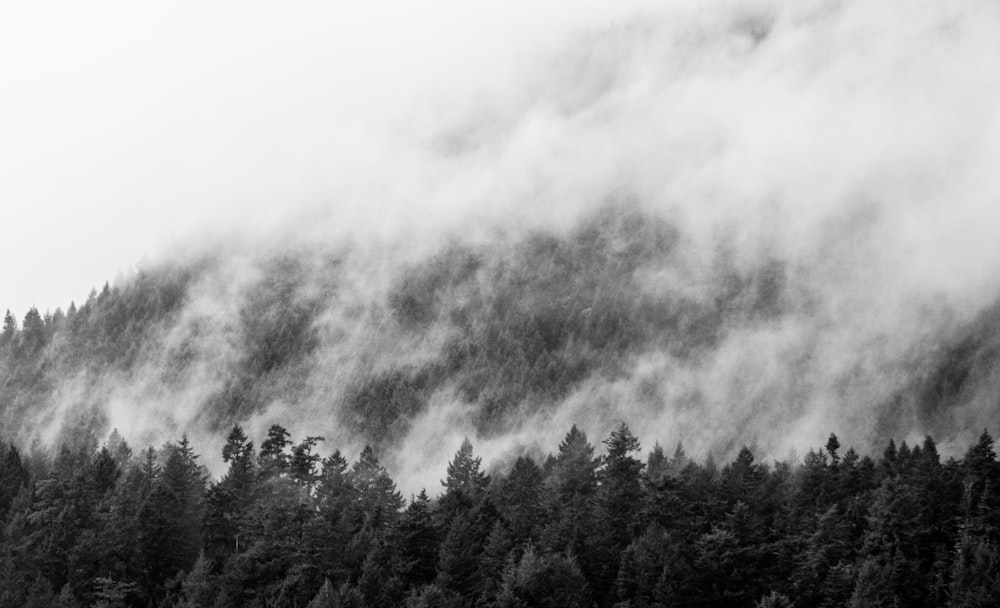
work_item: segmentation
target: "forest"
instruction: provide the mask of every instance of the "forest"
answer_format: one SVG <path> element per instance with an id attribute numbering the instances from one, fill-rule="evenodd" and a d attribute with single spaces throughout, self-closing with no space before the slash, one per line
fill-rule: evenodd
<path id="1" fill-rule="evenodd" d="M 684 234 L 669 221 L 636 208 L 608 207 L 565 229 L 481 242 L 452 242 L 372 279 L 363 256 L 351 250 L 274 250 L 243 257 L 208 255 L 150 265 L 62 310 L 5 315 L 0 341 L 0 606 L 133 607 L 585 607 L 1000 606 L 1000 471 L 987 423 L 995 419 L 1000 305 L 994 303 L 965 318 L 930 306 L 900 340 L 886 328 L 849 325 L 860 309 L 829 304 L 802 270 L 770 255 L 743 261 L 723 238 L 709 256 L 694 256 Z M 826 445 L 775 460 L 788 434 Z"/>
<path id="2" fill-rule="evenodd" d="M 404 498 L 370 446 L 351 457 L 336 450 L 323 457 L 324 439 L 312 436 L 294 440 L 283 426 L 273 425 L 257 445 L 238 424 L 231 429 L 221 453 L 229 469 L 214 482 L 187 437 L 136 453 L 117 432 L 99 447 L 94 439 L 63 446 L 50 456 L 4 446 L 0 472 L 0 607 L 44 606 L 283 607 L 640 607 L 694 606 L 774 608 L 796 606 L 997 606 L 1000 598 L 1000 472 L 992 438 L 986 430 L 960 459 L 942 459 L 931 436 L 918 445 L 890 442 L 878 458 L 843 449 L 835 435 L 797 460 L 761 462 L 744 446 L 732 462 L 694 461 L 680 445 L 668 452 L 658 444 L 642 453 L 639 438 L 623 423 L 598 445 L 574 425 L 553 453 L 537 458 L 526 454 L 486 470 L 469 440 L 464 441 L 443 473 L 441 485 Z"/>

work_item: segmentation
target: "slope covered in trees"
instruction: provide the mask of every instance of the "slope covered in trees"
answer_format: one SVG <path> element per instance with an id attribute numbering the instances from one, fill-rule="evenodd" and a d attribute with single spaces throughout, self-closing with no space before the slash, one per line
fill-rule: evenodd
<path id="1" fill-rule="evenodd" d="M 295 438 L 276 424 L 263 437 L 251 438 L 238 426 L 231 429 L 221 453 L 228 467 L 221 479 L 210 480 L 188 438 L 135 453 L 117 433 L 98 448 L 95 442 L 63 447 L 52 456 L 28 455 L 5 445 L 0 468 L 0 606 L 386 607 L 657 606 L 991 606 L 1000 601 L 1000 470 L 991 436 L 985 431 L 960 459 L 941 459 L 930 436 L 918 445 L 890 443 L 877 459 L 842 449 L 835 435 L 799 462 L 759 462 L 747 447 L 723 466 L 689 459 L 680 445 L 670 456 L 657 444 L 640 459 L 640 439 L 622 424 L 598 446 L 573 426 L 555 451 L 538 460 L 526 455 L 488 473 L 467 439 L 453 456 L 439 487 L 404 498 L 370 446 L 353 456 L 327 451 L 321 437 Z"/>
<path id="2" fill-rule="evenodd" d="M 867 450 L 890 436 L 939 435 L 947 446 L 963 443 L 995 417 L 995 312 L 970 320 L 925 304 L 917 325 L 872 325 L 862 304 L 827 290 L 816 268 L 786 262 L 767 247 L 749 252 L 721 233 L 708 249 L 661 216 L 628 202 L 605 206 L 563 229 L 455 240 L 439 249 L 379 262 L 379 247 L 269 247 L 247 252 L 227 250 L 152 266 L 92 294 L 82 305 L 43 314 L 32 308 L 20 321 L 8 313 L 0 339 L 0 436 L 23 447 L 52 445 L 81 429 L 104 437 L 113 426 L 154 445 L 182 433 L 216 447 L 227 427 L 240 422 L 258 431 L 281 419 L 294 431 L 319 432 L 357 450 L 366 443 L 377 446 L 392 468 L 409 459 L 402 446 L 426 444 L 419 433 L 447 419 L 455 434 L 472 433 L 499 446 L 510 433 L 526 444 L 550 442 L 552 421 L 579 421 L 590 433 L 603 432 L 621 420 L 661 431 L 667 441 L 684 440 L 694 453 L 734 455 L 743 440 L 725 420 L 746 428 L 753 441 L 772 457 L 803 446 L 831 428 Z"/>

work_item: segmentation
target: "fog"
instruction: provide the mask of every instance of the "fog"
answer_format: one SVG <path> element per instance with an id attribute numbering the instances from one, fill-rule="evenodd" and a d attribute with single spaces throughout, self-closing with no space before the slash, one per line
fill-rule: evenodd
<path id="1" fill-rule="evenodd" d="M 993 175 L 1000 152 L 1000 39 L 1000 7 L 988 1 L 952 2 L 704 2 L 529 5 L 521 2 L 477 9 L 458 3 L 381 8 L 312 5 L 279 13 L 254 3 L 215 9 L 180 5 L 155 14 L 124 6 L 51 15 L 16 13 L 0 27 L 0 71 L 16 93 L 2 103 L 0 158 L 0 196 L 9 206 L 3 256 L 19 260 L 2 294 L 13 310 L 64 305 L 117 273 L 127 282 L 131 266 L 212 257 L 217 261 L 189 292 L 182 313 L 128 374 L 65 380 L 39 424 L 41 438 L 53 441 L 81 391 L 99 395 L 109 425 L 140 441 L 161 441 L 187 431 L 206 452 L 216 452 L 222 438 L 204 425 L 204 404 L 225 384 L 227 370 L 243 355 L 234 321 L 256 289 L 271 253 L 299 259 L 296 299 L 323 302 L 315 327 L 321 347 L 267 390 L 266 406 L 242 419 L 258 439 L 273 421 L 287 425 L 296 437 L 323 431 L 326 446 L 358 451 L 363 440 L 339 419 L 344 392 L 360 377 L 435 358 L 453 334 L 444 322 L 413 334 L 392 323 L 385 303 L 400 274 L 455 242 L 481 248 L 487 266 L 509 258 L 510 247 L 537 231 L 565 235 L 601 207 L 626 205 L 675 226 L 681 236 L 670 263 L 643 266 L 641 297 L 710 301 L 718 288 L 711 275 L 722 251 L 735 269 L 748 275 L 775 259 L 784 265 L 780 313 L 762 323 L 733 319 L 719 343 L 693 359 L 650 347 L 635 348 L 620 375 L 594 374 L 548 408 L 528 413 L 501 434 L 478 437 L 474 409 L 453 386 L 441 385 L 383 458 L 406 491 L 433 487 L 466 434 L 491 462 L 515 447 L 553 449 L 571 424 L 580 424 L 596 442 L 621 420 L 633 426 L 646 447 L 683 441 L 692 454 L 727 456 L 743 442 L 774 458 L 821 443 L 832 430 L 846 442 L 872 449 L 885 429 L 912 439 L 937 429 L 904 410 L 887 428 L 882 407 L 948 334 L 997 300 L 1000 184 Z M 991 420 L 991 408 L 958 411 L 943 440 L 961 443 Z M 159 373 L 173 349 L 193 341 L 195 352 L 183 379 L 166 387 Z"/>

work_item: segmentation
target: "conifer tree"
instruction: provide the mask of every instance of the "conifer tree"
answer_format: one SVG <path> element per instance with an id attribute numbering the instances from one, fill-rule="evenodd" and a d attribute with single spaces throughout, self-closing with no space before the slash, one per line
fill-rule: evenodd
<path id="1" fill-rule="evenodd" d="M 0 330 L 0 348 L 7 347 L 13 343 L 18 333 L 18 325 L 16 320 L 9 309 L 8 309 L 5 314 L 2 330 Z"/>
<path id="2" fill-rule="evenodd" d="M 432 583 L 436 574 L 436 565 L 440 542 L 439 533 L 431 514 L 431 501 L 424 489 L 413 498 L 401 517 L 393 532 L 393 545 L 398 554 L 400 572 L 411 588 L 420 587 Z"/>
<path id="3" fill-rule="evenodd" d="M 573 559 L 560 554 L 551 554 L 539 555 L 534 548 L 529 547 L 522 556 L 519 562 L 506 570 L 498 599 L 494 606 L 498 608 L 520 608 L 526 606 L 541 608 L 588 608 L 593 604 L 587 583 Z"/>
<path id="4" fill-rule="evenodd" d="M 489 477 L 481 469 L 481 458 L 473 456 L 473 447 L 469 439 L 465 438 L 454 458 L 447 466 L 447 478 L 441 482 L 445 489 L 445 493 L 441 500 L 441 510 L 446 522 L 460 513 L 465 512 L 472 508 L 481 497 L 489 481 Z"/>
<path id="5" fill-rule="evenodd" d="M 362 450 L 359 460 L 353 465 L 350 474 L 350 481 L 356 500 L 356 509 L 365 525 L 378 529 L 395 522 L 404 503 L 402 496 L 396 489 L 395 484 L 387 472 L 381 465 L 373 450 L 369 445 Z"/>
<path id="6" fill-rule="evenodd" d="M 274 424 L 268 430 L 267 437 L 261 444 L 258 459 L 258 465 L 263 475 L 278 475 L 283 473 L 289 468 L 289 455 L 285 452 L 292 444 L 289 432 L 280 425 Z"/>
<path id="7" fill-rule="evenodd" d="M 512 536 L 519 543 L 532 538 L 541 524 L 544 513 L 543 496 L 543 474 L 541 468 L 528 456 L 519 456 L 515 462 L 505 481 L 498 485 L 497 503 L 506 520 L 510 523 Z"/>

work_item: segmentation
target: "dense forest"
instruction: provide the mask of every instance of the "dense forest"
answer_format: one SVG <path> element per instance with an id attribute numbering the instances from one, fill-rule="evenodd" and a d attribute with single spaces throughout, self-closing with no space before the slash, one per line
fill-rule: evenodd
<path id="1" fill-rule="evenodd" d="M 0 141 L 0 201 L 10 208 L 0 249 L 6 265 L 0 300 L 0 607 L 153 608 L 667 608 L 1000 607 L 1000 468 L 994 438 L 1000 418 L 1000 179 L 1000 1 L 735 0 L 527 3 L 402 3 L 388 20 L 383 7 L 309 0 L 289 10 L 263 6 L 80 9 L 74 14 L 20 5 L 0 22 Z"/>
<path id="2" fill-rule="evenodd" d="M 274 424 L 258 446 L 236 425 L 229 434 L 222 453 L 229 469 L 212 483 L 188 438 L 135 453 L 116 432 L 99 449 L 94 441 L 63 447 L 53 456 L 27 455 L 6 445 L 0 469 L 0 606 L 355 607 L 488 607 L 821 606 L 996 606 L 1000 597 L 1000 471 L 992 437 L 985 431 L 960 459 L 942 460 L 931 437 L 916 445 L 890 443 L 878 459 L 842 449 L 835 435 L 799 462 L 760 463 L 746 446 L 731 463 L 695 462 L 679 446 L 669 454 L 657 444 L 640 460 L 640 441 L 623 423 L 596 448 L 584 432 L 572 427 L 554 453 L 537 459 L 525 454 L 487 473 L 467 439 L 450 461 L 440 486 L 404 499 L 372 448 L 366 447 L 353 462 L 338 450 L 322 458 L 320 436 L 295 441 L 283 427 Z"/>
<path id="3" fill-rule="evenodd" d="M 722 236 L 710 256 L 695 256 L 685 234 L 663 218 L 626 205 L 601 209 L 566 229 L 480 241 L 457 241 L 379 272 L 357 249 L 266 250 L 242 257 L 207 255 L 149 266 L 63 311 L 6 315 L 0 339 L 0 606 L 457 606 L 995 606 L 1000 596 L 1000 471 L 989 434 L 964 449 L 997 412 L 997 306 L 964 317 L 931 306 L 906 337 L 847 322 L 859 315 L 840 300 L 829 306 L 808 271 L 768 254 L 746 259 Z M 776 460 L 786 438 L 827 437 L 824 448 Z M 626 423 L 658 443 L 643 450 Z M 475 438 L 483 462 L 467 440 L 454 454 L 463 433 Z M 842 450 L 833 431 L 858 449 Z M 816 431 L 824 419 L 842 426 Z"/>

